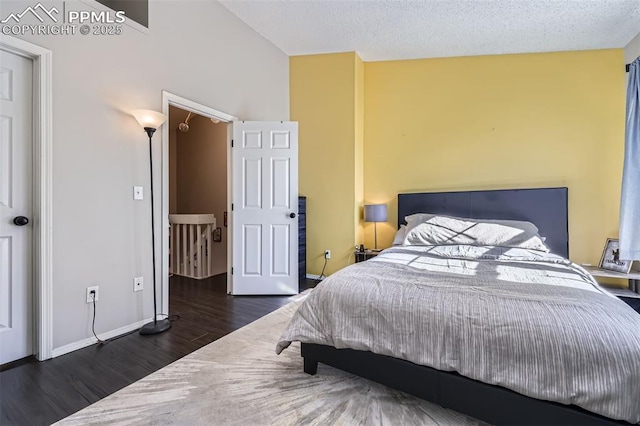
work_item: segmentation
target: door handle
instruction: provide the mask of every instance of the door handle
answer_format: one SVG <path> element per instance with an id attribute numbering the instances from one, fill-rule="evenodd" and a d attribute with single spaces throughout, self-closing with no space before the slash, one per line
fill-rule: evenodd
<path id="1" fill-rule="evenodd" d="M 27 217 L 23 216 L 18 216 L 13 219 L 13 223 L 18 226 L 23 226 L 28 224 L 29 223 L 29 219 Z"/>
<path id="2" fill-rule="evenodd" d="M 289 214 L 289 217 L 293 219 L 294 218 L 296 217 L 296 213 L 293 212 Z"/>

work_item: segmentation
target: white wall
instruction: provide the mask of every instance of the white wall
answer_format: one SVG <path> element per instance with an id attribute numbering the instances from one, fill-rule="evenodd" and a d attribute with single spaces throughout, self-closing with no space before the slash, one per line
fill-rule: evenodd
<path id="1" fill-rule="evenodd" d="M 90 305 L 85 303 L 85 287 L 95 285 L 101 286 L 96 328 L 98 333 L 128 325 L 152 316 L 151 248 L 150 242 L 148 144 L 145 134 L 128 112 L 138 108 L 161 110 L 161 91 L 166 90 L 243 119 L 258 120 L 285 120 L 289 118 L 288 57 L 215 1 L 175 1 L 152 1 L 150 5 L 150 31 L 146 34 L 125 26 L 123 35 L 115 36 L 28 36 L 20 37 L 53 51 L 53 157 L 54 267 L 53 346 L 57 348 L 90 337 Z M 159 131 L 154 138 L 156 211 L 160 212 L 160 153 L 161 135 Z M 1 15 L 21 11 L 34 2 L 2 0 Z M 139 275 L 145 276 L 145 291 L 133 293 L 132 278 Z M 132 201 L 133 185 L 145 186 L 145 201 Z M 86 3 L 66 1 L 66 10 L 88 10 Z M 62 2 L 42 1 L 47 6 L 55 5 L 61 10 Z M 156 220 L 158 237 L 161 220 Z"/>
<path id="2" fill-rule="evenodd" d="M 635 38 L 628 43 L 624 50 L 625 60 L 625 64 L 628 64 L 640 56 L 640 32 Z"/>
<path id="3" fill-rule="evenodd" d="M 227 123 L 221 123 L 215 124 L 207 118 L 200 116 L 194 116 L 190 122 L 190 130 L 185 133 L 177 131 L 177 197 L 178 201 L 177 212 L 181 214 L 195 214 L 212 213 L 216 216 L 217 227 L 221 228 L 222 242 L 212 242 L 212 266 L 214 275 L 221 274 L 227 272 L 227 227 L 224 227 L 224 213 L 227 209 Z"/>

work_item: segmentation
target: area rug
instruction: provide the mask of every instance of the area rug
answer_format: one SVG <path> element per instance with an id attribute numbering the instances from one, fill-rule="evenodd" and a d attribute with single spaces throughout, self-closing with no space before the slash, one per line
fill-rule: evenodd
<path id="1" fill-rule="evenodd" d="M 180 425 L 317 425 L 324 424 L 351 425 L 478 425 L 482 423 L 474 419 L 351 374 L 320 364 L 316 376 L 303 373 L 299 344 L 294 344 L 278 357 L 275 353 L 275 346 L 284 328 L 306 295 L 302 295 L 280 309 L 200 349 L 164 368 L 57 423 L 61 425 L 123 425 L 127 424 Z"/>

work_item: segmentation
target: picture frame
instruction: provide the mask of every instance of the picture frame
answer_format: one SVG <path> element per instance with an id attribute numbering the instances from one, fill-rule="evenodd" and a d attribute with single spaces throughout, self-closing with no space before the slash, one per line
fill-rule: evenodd
<path id="1" fill-rule="evenodd" d="M 621 260 L 619 257 L 619 240 L 617 239 L 608 238 L 605 245 L 598 268 L 626 274 L 630 272 L 633 262 L 632 260 Z"/>

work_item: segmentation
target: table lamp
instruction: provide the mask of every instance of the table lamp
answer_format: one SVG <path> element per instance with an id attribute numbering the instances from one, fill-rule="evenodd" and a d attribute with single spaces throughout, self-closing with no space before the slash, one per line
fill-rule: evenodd
<path id="1" fill-rule="evenodd" d="M 377 245 L 377 222 L 385 222 L 388 220 L 387 209 L 387 204 L 371 204 L 364 206 L 364 222 L 374 222 L 375 250 L 378 250 Z"/>

